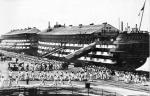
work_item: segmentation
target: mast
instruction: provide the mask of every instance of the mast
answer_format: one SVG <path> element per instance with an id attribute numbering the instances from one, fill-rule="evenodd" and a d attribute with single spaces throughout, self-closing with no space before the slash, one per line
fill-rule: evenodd
<path id="1" fill-rule="evenodd" d="M 140 31 L 141 25 L 143 18 L 144 9 L 146 1 L 147 0 L 145 0 L 144 4 L 141 10 L 142 12 L 142 14 L 139 27 L 139 31 Z"/>
<path id="2" fill-rule="evenodd" d="M 120 31 L 120 18 L 118 18 L 118 23 L 119 27 L 118 25 Z"/>
<path id="3" fill-rule="evenodd" d="M 48 23 L 48 29 L 52 28 L 51 27 L 50 24 L 50 20 Z"/>

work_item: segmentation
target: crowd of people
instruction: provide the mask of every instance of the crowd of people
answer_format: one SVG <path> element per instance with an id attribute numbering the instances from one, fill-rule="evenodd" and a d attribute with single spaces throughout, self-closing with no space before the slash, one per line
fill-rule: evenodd
<path id="1" fill-rule="evenodd" d="M 8 70 L 13 71 L 49 71 L 62 69 L 62 63 L 55 60 L 51 60 L 53 61 L 50 63 L 27 63 L 21 62 L 23 63 L 9 62 L 8 65 Z"/>
<path id="2" fill-rule="evenodd" d="M 87 78 L 85 73 L 83 72 L 77 72 L 79 73 L 65 71 L 63 70 L 56 70 L 58 71 L 54 70 L 56 71 L 20 71 L 16 72 L 10 71 L 9 76 L 10 77 L 14 80 L 17 78 L 19 78 L 20 81 L 23 81 L 27 79 L 27 78 L 31 81 L 40 81 L 44 79 L 46 81 L 54 81 L 56 78 L 56 80 L 60 80 L 60 79 L 64 81 L 66 81 L 70 79 L 73 80 L 79 81 L 86 80 Z"/>
<path id="3" fill-rule="evenodd" d="M 135 84 L 140 83 L 144 83 L 150 79 L 144 74 L 139 74 L 135 72 L 120 71 L 109 69 L 105 67 L 98 66 L 92 65 L 88 65 L 81 68 L 82 70 L 77 71 L 61 70 L 62 66 L 62 62 L 57 61 L 55 60 L 51 60 L 51 63 L 24 63 L 26 62 L 18 63 L 19 59 L 17 58 L 16 57 L 14 61 L 12 58 L 4 57 L 6 56 L 1 56 L 0 60 L 3 62 L 4 62 L 8 60 L 10 62 L 6 62 L 8 63 L 9 78 L 10 84 L 10 86 L 12 81 L 16 81 L 16 84 L 18 84 L 18 81 L 24 81 L 26 80 L 27 82 L 32 81 L 41 81 L 44 85 L 44 81 L 54 81 L 54 85 L 56 81 L 58 81 L 62 83 L 64 81 L 68 81 L 69 84 L 72 81 L 84 81 L 105 80 L 110 80 L 121 81 L 127 83 L 133 83 Z M 2 74 L 0 74 L 1 82 L 4 77 Z"/>
<path id="4" fill-rule="evenodd" d="M 85 69 L 90 70 L 90 77 L 93 77 L 90 79 L 94 80 L 92 79 L 110 80 L 121 81 L 127 83 L 131 83 L 129 84 L 133 83 L 135 84 L 140 83 L 145 84 L 145 82 L 149 80 L 149 76 L 148 78 L 146 74 L 140 74 L 136 72 L 120 71 L 115 70 L 111 70 L 105 67 L 89 66 Z"/>
<path id="5" fill-rule="evenodd" d="M 100 67 L 92 65 L 93 66 L 86 66 L 85 69 L 84 67 L 85 73 L 86 71 L 90 78 L 88 79 L 92 81 L 95 80 L 99 79 L 102 80 L 109 80 L 111 76 L 111 70 L 107 69 L 109 68 L 104 67 Z"/>
<path id="6" fill-rule="evenodd" d="M 11 57 L 1 56 L 0 57 L 0 61 L 3 62 L 7 61 L 11 61 L 13 59 Z"/>
<path id="7" fill-rule="evenodd" d="M 20 71 L 20 69 L 23 70 L 23 69 L 28 71 L 28 67 L 30 66 L 31 67 L 35 65 L 36 65 L 37 69 L 35 68 L 31 69 L 31 68 L 29 69 L 33 71 L 33 69 L 36 70 L 40 71 L 39 70 L 42 69 L 41 71 L 43 71 L 49 69 L 47 66 L 51 65 L 49 66 L 51 67 L 52 65 L 52 69 L 56 70 L 61 69 L 62 69 L 62 64 L 64 63 L 63 61 L 51 59 L 52 60 L 44 58 L 43 58 L 32 56 L 31 56 L 24 54 L 20 54 L 12 52 L 8 52 L 3 50 L 1 50 L 3 54 L 7 54 L 7 56 L 0 56 L 6 58 L 10 58 L 11 61 L 15 61 L 14 62 L 10 62 L 9 65 L 10 65 L 9 68 L 14 71 Z M 21 61 L 27 61 L 28 63 L 28 64 L 23 62 L 19 63 L 19 59 Z M 40 69 L 39 68 L 39 66 L 41 66 Z M 15 59 L 15 60 L 12 59 L 16 58 Z M 4 62 L 6 61 L 4 60 L 3 60 Z"/>
<path id="8" fill-rule="evenodd" d="M 135 84 L 139 83 L 143 83 L 144 84 L 148 79 L 146 75 L 144 74 L 140 75 L 137 73 L 131 72 L 119 71 L 115 71 L 116 80 L 118 81 L 122 81 L 126 83 L 131 83 L 129 84 L 133 83 L 137 83 Z"/>
<path id="9" fill-rule="evenodd" d="M 41 71 L 20 71 L 14 72 L 16 71 L 10 71 L 11 77 L 15 80 L 15 78 L 19 78 L 20 81 L 28 79 L 26 78 L 28 77 L 30 81 L 36 80 L 40 81 L 44 79 L 46 81 L 53 81 L 55 79 L 59 80 L 63 80 L 64 81 L 69 79 L 69 78 L 73 81 L 82 81 L 87 80 L 91 81 L 98 80 L 110 80 L 121 81 L 127 83 L 143 83 L 143 84 L 149 79 L 145 76 L 147 75 L 140 75 L 136 73 L 130 72 L 121 71 L 111 70 L 105 67 L 89 66 L 84 67 L 86 68 L 82 68 L 83 70 L 78 71 L 78 72 L 61 70 Z"/>

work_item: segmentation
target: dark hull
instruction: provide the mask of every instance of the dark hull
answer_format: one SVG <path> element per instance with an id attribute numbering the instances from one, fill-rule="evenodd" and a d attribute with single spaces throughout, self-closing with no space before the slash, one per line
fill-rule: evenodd
<path id="1" fill-rule="evenodd" d="M 119 68 L 120 69 L 130 70 L 134 70 L 142 66 L 146 61 L 146 60 L 149 56 L 149 34 L 147 33 L 123 33 L 119 34 L 114 43 L 117 46 L 116 49 L 111 50 L 112 54 L 113 52 L 114 58 L 115 58 L 117 62 L 115 66 Z"/>

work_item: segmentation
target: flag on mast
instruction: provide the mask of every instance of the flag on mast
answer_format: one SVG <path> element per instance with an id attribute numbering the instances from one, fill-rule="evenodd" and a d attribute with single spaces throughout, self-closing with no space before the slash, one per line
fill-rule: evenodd
<path id="1" fill-rule="evenodd" d="M 141 10 L 142 12 L 144 10 L 145 6 L 145 1 L 144 4 Z"/>
<path id="2" fill-rule="evenodd" d="M 146 0 L 145 0 L 144 4 L 139 13 L 138 16 L 140 16 L 141 12 L 144 11 L 145 5 Z"/>

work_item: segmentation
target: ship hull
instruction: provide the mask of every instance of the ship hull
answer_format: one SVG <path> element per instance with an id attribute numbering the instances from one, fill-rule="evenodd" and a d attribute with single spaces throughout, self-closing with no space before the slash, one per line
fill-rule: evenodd
<path id="1" fill-rule="evenodd" d="M 142 66 L 146 61 L 146 60 L 149 56 L 149 34 L 145 33 L 123 33 L 119 34 L 114 43 L 117 47 L 114 49 L 110 51 L 113 53 L 113 57 L 115 58 L 117 62 L 115 66 L 117 68 L 118 66 L 118 69 L 133 70 L 134 70 Z"/>

